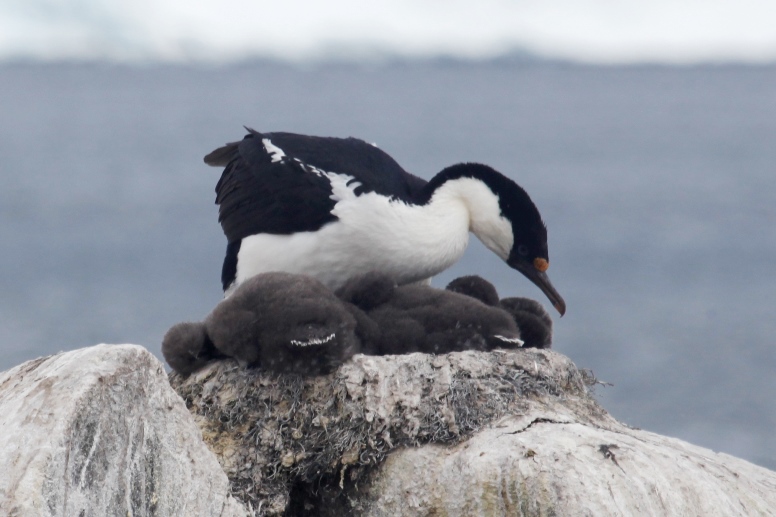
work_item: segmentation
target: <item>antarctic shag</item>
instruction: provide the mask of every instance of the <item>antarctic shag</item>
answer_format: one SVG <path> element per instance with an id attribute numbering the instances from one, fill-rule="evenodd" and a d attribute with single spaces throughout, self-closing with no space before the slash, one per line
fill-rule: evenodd
<path id="1" fill-rule="evenodd" d="M 471 232 L 511 267 L 519 271 L 542 290 L 562 316 L 566 305 L 545 274 L 549 264 L 546 227 L 537 208 L 523 188 L 489 166 L 465 162 L 445 168 L 428 182 L 405 171 L 385 152 L 359 139 L 319 137 L 285 133 L 260 133 L 250 128 L 244 139 L 216 149 L 205 157 L 206 164 L 225 167 L 216 188 L 219 219 L 228 241 L 222 272 L 222 284 L 227 296 L 241 283 L 261 272 L 282 271 L 311 275 L 336 291 L 352 277 L 379 270 L 402 285 L 427 279 L 448 268 L 462 256 Z"/>

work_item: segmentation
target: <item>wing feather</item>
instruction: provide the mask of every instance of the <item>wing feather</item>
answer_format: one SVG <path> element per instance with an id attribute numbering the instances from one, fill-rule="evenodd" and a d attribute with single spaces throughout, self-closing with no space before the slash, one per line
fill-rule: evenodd
<path id="1" fill-rule="evenodd" d="M 247 128 L 249 132 L 242 141 L 230 143 L 211 152 L 204 159 L 208 165 L 226 166 L 216 187 L 216 202 L 219 206 L 219 221 L 230 243 L 251 235 L 260 233 L 283 234 L 318 230 L 324 225 L 338 219 L 330 213 L 337 202 L 331 199 L 332 193 L 331 183 L 325 175 L 317 174 L 312 169 L 352 176 L 359 184 L 355 193 L 374 192 L 413 203 L 427 182 L 406 172 L 387 154 L 373 145 L 354 138 L 338 138 L 316 137 L 285 133 L 263 133 Z M 264 139 L 269 139 L 271 146 L 264 145 Z M 282 150 L 282 157 L 276 152 Z"/>

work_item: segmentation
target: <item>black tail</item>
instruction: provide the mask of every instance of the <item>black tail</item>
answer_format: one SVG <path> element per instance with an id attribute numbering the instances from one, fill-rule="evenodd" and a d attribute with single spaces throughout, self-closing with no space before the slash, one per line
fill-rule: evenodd
<path id="1" fill-rule="evenodd" d="M 232 142 L 216 149 L 204 157 L 204 161 L 207 165 L 214 166 L 226 166 L 236 155 L 237 149 L 240 142 Z"/>

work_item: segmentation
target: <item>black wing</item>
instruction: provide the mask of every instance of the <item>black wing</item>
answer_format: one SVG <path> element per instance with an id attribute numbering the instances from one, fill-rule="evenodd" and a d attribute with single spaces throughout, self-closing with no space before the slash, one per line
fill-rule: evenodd
<path id="1" fill-rule="evenodd" d="M 262 143 L 262 135 L 252 132 L 240 142 L 229 144 L 209 154 L 205 159 L 207 163 L 218 165 L 229 160 L 216 187 L 216 202 L 219 206 L 219 219 L 228 242 L 232 243 L 250 235 L 261 233 L 284 234 L 306 231 L 314 231 L 337 218 L 330 213 L 335 203 L 330 197 L 332 193 L 330 183 L 327 178 L 314 174 L 292 159 L 286 159 L 274 162 Z"/>
<path id="2" fill-rule="evenodd" d="M 242 141 L 231 143 L 212 152 L 205 157 L 205 162 L 211 165 L 226 167 L 216 187 L 216 202 L 219 206 L 219 221 L 230 243 L 247 236 L 259 233 L 284 234 L 317 230 L 325 224 L 337 220 L 330 212 L 335 205 L 329 180 L 325 177 L 314 173 L 308 165 L 327 172 L 351 175 L 361 184 L 355 193 L 374 192 L 412 202 L 427 182 L 406 172 L 388 155 L 374 146 L 354 138 L 347 139 L 305 136 L 288 133 L 259 133 L 249 128 L 249 133 Z M 282 150 L 285 156 L 279 160 L 268 153 L 262 141 L 266 137 L 274 146 Z"/>
<path id="3" fill-rule="evenodd" d="M 362 186 L 355 193 L 373 192 L 411 202 L 427 182 L 407 172 L 390 156 L 376 146 L 356 138 L 319 137 L 277 132 L 264 135 L 276 146 L 282 149 L 287 155 L 325 171 L 353 176 Z"/>

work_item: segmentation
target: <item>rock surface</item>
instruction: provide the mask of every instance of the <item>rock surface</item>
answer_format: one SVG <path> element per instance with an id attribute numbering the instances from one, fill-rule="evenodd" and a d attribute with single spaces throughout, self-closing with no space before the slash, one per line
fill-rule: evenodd
<path id="1" fill-rule="evenodd" d="M 214 456 L 202 443 L 201 434 L 181 400 L 170 388 L 162 364 L 142 347 L 131 345 L 100 345 L 30 361 L 0 374 L 0 515 L 7 516 L 231 516 L 246 515 L 246 510 L 229 495 L 228 481 Z"/>
<path id="2" fill-rule="evenodd" d="M 0 516 L 241 516 L 245 515 L 398 516 L 606 515 L 713 516 L 776 515 L 776 472 L 673 439 L 625 426 L 606 413 L 589 394 L 594 379 L 558 353 L 541 349 L 379 357 L 358 355 L 331 375 L 314 377 L 274 374 L 242 368 L 231 360 L 215 362 L 187 378 L 172 373 L 170 380 L 187 404 L 173 392 L 161 364 L 142 347 L 101 345 L 28 362 L 0 375 Z"/>
<path id="3" fill-rule="evenodd" d="M 525 349 L 513 351 L 465 352 L 436 356 L 421 354 L 379 357 L 357 355 L 332 375 L 308 378 L 271 375 L 259 370 L 244 370 L 231 361 L 217 362 L 185 379 L 173 373 L 170 381 L 196 416 L 206 442 L 216 452 L 237 497 L 251 505 L 257 515 L 329 515 L 401 516 L 604 515 L 717 516 L 776 515 L 776 473 L 738 459 L 623 425 L 612 418 L 592 399 L 589 388 L 595 379 L 578 370 L 566 357 L 548 350 Z"/>
<path id="4" fill-rule="evenodd" d="M 454 447 L 429 445 L 416 449 L 405 448 L 390 455 L 352 500 L 351 506 L 359 516 L 408 516 L 437 515 L 466 517 L 515 515 L 600 516 L 755 516 L 776 515 L 776 473 L 736 458 L 691 445 L 682 441 L 619 425 L 596 426 L 581 422 L 571 415 L 559 415 L 535 409 L 529 414 L 507 419 Z"/>
<path id="5" fill-rule="evenodd" d="M 462 352 L 436 356 L 418 353 L 398 356 L 355 356 L 331 375 L 314 377 L 272 374 L 261 370 L 240 368 L 233 360 L 216 362 L 185 379 L 172 373 L 171 383 L 195 415 L 208 445 L 215 451 L 232 484 L 234 495 L 260 510 L 259 515 L 281 515 L 288 504 L 293 489 L 295 503 L 318 506 L 322 501 L 308 501 L 306 494 L 316 492 L 335 513 L 349 512 L 338 496 L 346 481 L 353 486 L 397 447 L 434 443 L 457 443 L 505 414 L 527 413 L 538 401 L 565 399 L 564 411 L 580 405 L 579 413 L 608 418 L 587 394 L 583 376 L 565 356 L 542 350 L 522 350 L 518 352 Z"/>

